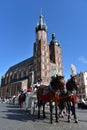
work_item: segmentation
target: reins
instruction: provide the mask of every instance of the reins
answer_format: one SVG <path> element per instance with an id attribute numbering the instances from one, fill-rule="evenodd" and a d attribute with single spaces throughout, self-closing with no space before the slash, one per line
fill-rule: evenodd
<path id="1" fill-rule="evenodd" d="M 53 87 L 52 89 L 51 83 L 48 87 L 55 95 L 56 91 L 54 91 Z"/>

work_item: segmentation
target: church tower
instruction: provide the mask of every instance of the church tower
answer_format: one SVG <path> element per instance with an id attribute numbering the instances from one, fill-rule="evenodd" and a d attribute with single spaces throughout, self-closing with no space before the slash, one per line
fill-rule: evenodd
<path id="1" fill-rule="evenodd" d="M 52 34 L 52 39 L 49 46 L 50 46 L 50 59 L 52 63 L 53 63 L 51 67 L 51 72 L 53 76 L 55 73 L 59 75 L 63 75 L 62 61 L 62 51 L 61 47 L 59 43 L 56 39 L 55 33 Z M 54 63 L 54 67 L 53 65 Z"/>
<path id="2" fill-rule="evenodd" d="M 39 18 L 39 22 L 36 27 L 35 30 L 36 36 L 36 40 L 34 44 L 34 52 L 33 50 L 34 56 L 34 78 L 36 83 L 38 79 L 42 79 L 42 84 L 48 84 L 50 80 L 50 59 L 49 46 L 47 42 L 47 27 L 45 23 L 44 22 L 43 18 L 44 18 L 42 14 L 41 14 Z"/>

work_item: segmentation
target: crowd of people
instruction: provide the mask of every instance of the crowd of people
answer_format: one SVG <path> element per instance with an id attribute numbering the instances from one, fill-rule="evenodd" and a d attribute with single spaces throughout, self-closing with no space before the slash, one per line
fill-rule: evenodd
<path id="1" fill-rule="evenodd" d="M 0 103 L 6 103 L 10 104 L 12 102 L 12 98 L 7 98 L 9 97 L 4 98 L 0 97 Z"/>
<path id="2" fill-rule="evenodd" d="M 4 98 L 0 97 L 0 103 L 9 104 L 13 104 L 17 105 L 18 103 L 18 99 L 19 95 L 24 94 L 25 94 L 26 96 L 27 92 L 32 92 L 34 88 L 35 89 L 38 89 L 40 87 L 42 80 L 43 79 L 37 79 L 39 80 L 35 83 L 37 84 L 34 84 L 34 87 L 30 87 L 26 90 L 21 89 L 23 90 L 19 90 L 21 91 L 17 93 L 19 94 L 14 95 L 11 97 L 6 97 Z"/>

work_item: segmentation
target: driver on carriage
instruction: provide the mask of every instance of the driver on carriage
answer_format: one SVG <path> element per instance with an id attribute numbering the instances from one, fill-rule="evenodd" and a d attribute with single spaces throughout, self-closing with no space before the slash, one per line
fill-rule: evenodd
<path id="1" fill-rule="evenodd" d="M 38 89 L 41 85 L 42 79 L 38 79 L 37 83 L 35 84 L 35 88 L 37 88 Z"/>

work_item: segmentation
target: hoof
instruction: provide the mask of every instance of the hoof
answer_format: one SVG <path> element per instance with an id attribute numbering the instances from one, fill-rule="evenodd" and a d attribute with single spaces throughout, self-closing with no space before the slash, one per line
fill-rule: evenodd
<path id="1" fill-rule="evenodd" d="M 56 120 L 56 123 L 59 123 L 59 120 Z"/>
<path id="2" fill-rule="evenodd" d="M 69 124 L 71 121 L 71 119 L 68 119 Z"/>
<path id="3" fill-rule="evenodd" d="M 26 112 L 28 112 L 27 108 L 25 111 Z"/>
<path id="4" fill-rule="evenodd" d="M 63 114 L 61 117 L 62 118 L 64 118 Z"/>
<path id="5" fill-rule="evenodd" d="M 52 124 L 52 122 L 49 123 Z"/>
<path id="6" fill-rule="evenodd" d="M 47 116 L 43 115 L 43 118 L 46 119 L 46 117 Z"/>
<path id="7" fill-rule="evenodd" d="M 76 118 L 75 123 L 78 123 L 78 119 L 77 120 Z"/>

